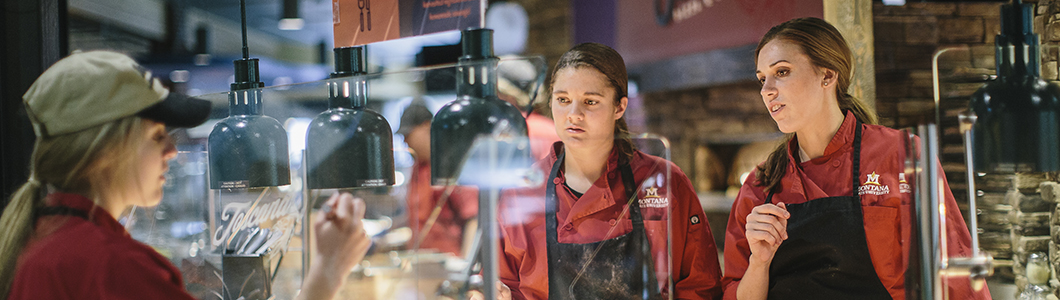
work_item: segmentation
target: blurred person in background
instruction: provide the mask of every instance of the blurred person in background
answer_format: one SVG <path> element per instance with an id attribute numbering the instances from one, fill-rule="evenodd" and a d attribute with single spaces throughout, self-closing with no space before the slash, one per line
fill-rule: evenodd
<path id="1" fill-rule="evenodd" d="M 472 187 L 458 186 L 443 187 L 431 185 L 431 136 L 430 131 L 433 115 L 422 98 L 416 98 L 402 113 L 397 133 L 402 135 L 415 160 L 408 185 L 406 204 L 409 214 L 409 225 L 413 233 L 408 243 L 409 250 L 430 249 L 463 257 L 469 249 L 477 228 L 477 218 L 478 208 L 477 189 Z"/>
<path id="2" fill-rule="evenodd" d="M 529 85 L 536 85 L 538 75 L 533 64 L 526 60 L 519 59 L 503 60 L 498 66 L 498 98 L 510 103 L 521 111 L 526 119 L 532 154 L 534 159 L 542 159 L 548 155 L 552 144 L 560 140 L 556 132 L 552 119 L 537 111 L 539 108 L 547 110 L 548 97 L 538 91 L 531 90 L 529 95 L 525 87 Z M 538 95 L 530 95 L 537 91 Z M 531 87 L 532 89 L 544 87 Z M 531 107 L 531 101 L 535 101 Z"/>

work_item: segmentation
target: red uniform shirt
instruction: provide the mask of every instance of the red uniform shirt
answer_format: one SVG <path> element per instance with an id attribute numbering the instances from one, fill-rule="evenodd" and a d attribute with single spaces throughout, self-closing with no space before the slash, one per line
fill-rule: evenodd
<path id="1" fill-rule="evenodd" d="M 132 239 L 125 229 L 104 210 L 85 197 L 73 194 L 51 193 L 46 200 L 48 206 L 64 206 L 88 212 L 90 221 L 76 216 L 44 216 L 38 219 L 29 241 L 19 257 L 14 281 L 9 299 L 194 299 L 184 291 L 181 274 L 168 260 L 149 247 Z"/>
<path id="2" fill-rule="evenodd" d="M 554 120 L 537 113 L 532 112 L 526 117 L 526 121 L 528 129 L 528 133 L 530 140 L 531 150 L 534 160 L 544 159 L 550 153 L 550 149 L 553 143 L 560 140 L 556 132 Z"/>
<path id="3" fill-rule="evenodd" d="M 635 181 L 641 185 L 636 189 L 645 229 L 651 248 L 656 274 L 664 293 L 669 293 L 663 283 L 672 275 L 675 299 L 713 299 L 720 296 L 720 270 L 715 244 L 698 198 L 685 174 L 675 165 L 663 159 L 637 151 L 630 162 Z M 514 299 L 548 299 L 548 268 L 545 223 L 545 183 L 535 188 L 506 192 L 500 203 L 499 221 L 501 229 L 500 280 L 511 288 Z M 617 152 L 612 152 L 604 173 L 581 198 L 577 198 L 564 186 L 562 170 L 555 179 L 558 208 L 556 212 L 558 241 L 562 243 L 585 243 L 596 242 L 627 234 L 632 231 L 632 222 L 628 216 L 618 219 L 628 199 L 617 162 Z M 561 141 L 553 144 L 551 154 L 536 165 L 547 176 L 557 158 L 556 153 L 564 147 Z M 668 225 L 672 233 L 672 242 L 667 245 Z M 664 178 L 669 168 L 669 186 Z M 667 255 L 668 246 L 672 246 L 671 255 Z"/>
<path id="4" fill-rule="evenodd" d="M 447 201 L 441 208 L 440 214 L 419 248 L 424 249 L 433 249 L 458 255 L 462 255 L 462 239 L 467 222 L 477 216 L 478 208 L 477 190 L 474 188 L 461 186 L 454 189 Z M 414 165 L 412 174 L 408 189 L 406 202 L 409 212 L 409 222 L 414 236 L 408 243 L 408 247 L 413 247 L 416 241 L 423 235 L 421 231 L 444 192 L 445 187 L 435 187 L 430 185 L 431 173 L 430 163 L 417 161 Z"/>
<path id="5" fill-rule="evenodd" d="M 878 277 L 894 299 L 905 299 L 904 275 L 908 254 L 910 227 L 909 211 L 913 196 L 910 189 L 916 182 L 905 182 L 903 171 L 906 150 L 901 131 L 880 126 L 862 124 L 859 189 L 862 206 L 864 227 L 870 256 Z M 826 148 L 822 157 L 800 163 L 788 152 L 789 166 L 773 199 L 773 203 L 796 204 L 823 197 L 853 195 L 851 173 L 855 117 L 848 112 L 843 123 Z M 746 217 L 755 206 L 764 204 L 767 194 L 763 187 L 755 186 L 755 175 L 753 171 L 745 181 L 733 206 L 727 226 L 724 256 L 725 262 L 725 299 L 736 299 L 737 287 L 747 268 L 750 251 L 745 235 Z M 942 188 L 945 192 L 947 246 L 950 257 L 970 257 L 970 234 L 946 181 L 942 176 Z M 980 293 L 972 293 L 967 279 L 950 279 L 951 299 L 989 299 L 989 292 L 984 288 Z M 793 139 L 789 144 L 789 149 L 797 149 L 797 141 Z"/>

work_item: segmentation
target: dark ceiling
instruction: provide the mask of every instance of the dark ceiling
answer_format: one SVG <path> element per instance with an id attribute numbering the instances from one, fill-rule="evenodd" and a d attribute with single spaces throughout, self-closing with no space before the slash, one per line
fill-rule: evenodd
<path id="1" fill-rule="evenodd" d="M 288 31 L 277 29 L 283 7 L 283 0 L 247 0 L 246 4 L 247 10 L 247 23 L 249 27 L 283 37 L 309 45 L 316 45 L 322 40 L 332 41 L 332 12 L 330 0 L 299 0 L 299 15 L 305 22 L 305 27 L 301 30 Z M 228 19 L 234 22 L 240 22 L 240 1 L 236 0 L 168 0 L 175 5 L 197 8 Z"/>

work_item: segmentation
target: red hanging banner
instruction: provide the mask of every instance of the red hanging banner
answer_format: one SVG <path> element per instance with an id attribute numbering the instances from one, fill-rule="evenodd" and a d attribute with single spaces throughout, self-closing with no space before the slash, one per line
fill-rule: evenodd
<path id="1" fill-rule="evenodd" d="M 362 45 L 375 42 L 452 30 L 460 30 L 468 28 L 479 28 L 484 17 L 482 0 L 333 0 L 334 43 L 336 48 Z"/>

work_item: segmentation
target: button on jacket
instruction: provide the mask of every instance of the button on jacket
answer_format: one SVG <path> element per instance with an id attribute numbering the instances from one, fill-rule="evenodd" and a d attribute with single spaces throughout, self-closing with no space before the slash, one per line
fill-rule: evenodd
<path id="1" fill-rule="evenodd" d="M 51 193 L 46 200 L 47 206 L 62 206 L 88 212 L 88 220 L 78 216 L 62 215 L 43 216 L 38 219 L 30 239 L 19 258 L 11 293 L 8 298 L 12 300 L 21 299 L 193 299 L 184 289 L 181 274 L 168 260 L 149 247 L 132 239 L 124 227 L 105 211 L 83 196 L 63 193 Z"/>
<path id="2" fill-rule="evenodd" d="M 656 278 L 663 282 L 672 274 L 674 299 L 712 299 L 720 297 L 720 270 L 715 244 L 701 206 L 689 180 L 679 168 L 666 160 L 637 151 L 630 162 L 635 182 L 640 185 L 635 189 L 655 264 Z M 545 183 L 537 187 L 505 192 L 500 203 L 499 221 L 501 229 L 500 280 L 511 288 L 514 299 L 548 299 L 548 265 L 545 227 Z M 619 173 L 617 152 L 611 152 L 604 174 L 578 199 L 563 184 L 562 167 L 559 176 L 548 179 L 556 181 L 557 211 L 557 238 L 560 243 L 592 243 L 624 235 L 632 231 L 632 222 L 628 215 L 620 217 L 628 199 Z M 535 166 L 544 174 L 548 174 L 557 159 L 557 151 L 562 151 L 562 141 L 553 144 L 551 154 Z M 667 258 L 667 225 L 671 220 L 672 256 Z M 669 187 L 664 181 L 669 167 Z M 660 283 L 662 293 L 671 293 Z"/>
<path id="3" fill-rule="evenodd" d="M 906 149 L 902 132 L 881 126 L 863 124 L 862 129 L 859 188 L 865 233 L 872 263 L 882 283 L 894 299 L 905 299 L 904 277 L 909 245 L 911 192 L 916 183 L 903 174 Z M 789 152 L 789 166 L 773 199 L 773 203 L 794 204 L 831 196 L 851 195 L 851 172 L 855 117 L 848 111 L 843 123 L 826 148 L 823 156 L 801 163 Z M 726 232 L 724 259 L 725 263 L 725 299 L 736 299 L 737 287 L 749 264 L 750 249 L 745 235 L 746 217 L 754 207 L 765 203 L 767 193 L 762 186 L 754 186 L 756 173 L 752 172 L 743 184 L 731 211 Z M 945 191 L 947 248 L 950 257 L 967 257 L 971 255 L 969 231 L 947 183 L 943 177 L 941 188 Z M 949 280 L 952 299 L 990 299 L 989 293 L 986 288 L 976 294 L 972 292 L 967 278 Z M 788 145 L 791 150 L 797 149 L 797 140 L 793 139 Z"/>

